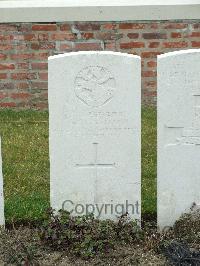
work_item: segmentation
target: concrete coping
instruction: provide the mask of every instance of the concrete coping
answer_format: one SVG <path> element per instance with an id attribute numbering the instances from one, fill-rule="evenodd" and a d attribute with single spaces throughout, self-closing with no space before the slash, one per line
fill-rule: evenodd
<path id="1" fill-rule="evenodd" d="M 178 20 L 189 19 L 191 20 L 200 19 L 200 0 L 170 0 L 166 1 L 162 0 L 109 0 L 111 1 L 103 0 L 25 0 L 0 0 L 0 23 L 35 22 L 46 22 L 95 21 L 124 21 L 137 20 L 141 21 L 154 20 Z"/>

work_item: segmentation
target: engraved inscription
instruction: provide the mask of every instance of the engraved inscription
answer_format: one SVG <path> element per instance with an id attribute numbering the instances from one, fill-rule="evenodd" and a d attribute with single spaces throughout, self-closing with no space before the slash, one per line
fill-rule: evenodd
<path id="1" fill-rule="evenodd" d="M 96 66 L 90 66 L 81 70 L 76 77 L 75 82 L 75 92 L 77 97 L 84 103 L 89 106 L 96 107 L 101 106 L 110 101 L 114 94 L 116 87 L 116 83 L 114 78 L 110 72 L 110 71 L 105 68 L 106 67 Z"/>
<path id="2" fill-rule="evenodd" d="M 112 111 L 92 110 L 83 112 L 81 116 L 77 114 L 76 110 L 71 108 L 70 112 L 67 108 L 64 111 L 66 122 L 68 126 L 68 133 L 73 132 L 74 135 L 79 136 L 83 136 L 112 135 L 120 134 L 126 131 L 133 135 L 134 129 L 131 124 L 131 122 L 126 113 L 127 112 L 116 111 Z"/>
<path id="3" fill-rule="evenodd" d="M 194 109 L 193 107 L 194 112 L 192 124 L 192 126 L 188 128 L 184 128 L 174 127 L 167 126 L 168 129 L 181 129 L 181 132 L 180 137 L 176 137 L 176 142 L 173 144 L 169 144 L 166 146 L 175 145 L 182 145 L 186 144 L 193 145 L 200 145 L 200 105 L 199 105 L 197 100 L 196 99 L 200 97 L 200 90 L 197 90 L 192 96 L 195 98 L 194 103 L 195 101 Z"/>

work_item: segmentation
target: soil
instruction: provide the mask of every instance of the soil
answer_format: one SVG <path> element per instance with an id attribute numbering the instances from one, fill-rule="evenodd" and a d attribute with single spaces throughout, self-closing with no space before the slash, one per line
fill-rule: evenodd
<path id="1" fill-rule="evenodd" d="M 47 248 L 42 247 L 38 238 L 37 234 L 37 230 L 25 227 L 24 227 L 13 230 L 2 231 L 0 237 L 0 265 L 46 265 L 51 266 L 56 265 L 62 266 L 85 265 L 114 265 L 118 266 L 129 265 L 157 265 L 161 266 L 168 265 L 164 256 L 157 254 L 152 250 L 148 250 L 140 245 L 127 245 L 125 246 L 117 245 L 115 249 L 105 254 L 100 254 L 88 260 L 83 259 L 75 257 L 71 255 L 64 251 L 53 251 Z M 25 252 L 29 254 L 29 260 L 32 264 L 29 263 L 24 260 L 20 262 L 22 256 L 25 257 Z M 29 252 L 26 251 L 25 248 L 28 248 Z M 31 254 L 31 248 L 33 249 Z"/>
<path id="2" fill-rule="evenodd" d="M 27 266 L 32 265 L 45 265 L 50 266 L 57 265 L 62 266 L 91 265 L 111 265 L 115 266 L 132 265 L 156 266 L 173 265 L 191 265 L 200 266 L 200 211 L 199 209 L 189 214 L 184 215 L 175 223 L 174 227 L 166 232 L 157 232 L 155 225 L 155 220 L 149 224 L 150 218 L 148 221 L 148 228 L 145 228 L 145 224 L 143 221 L 143 225 L 145 233 L 145 239 L 140 242 L 127 245 L 116 243 L 114 249 L 110 250 L 104 254 L 98 254 L 94 257 L 89 259 L 84 259 L 73 255 L 64 250 L 60 251 L 53 250 L 43 245 L 38 235 L 38 229 L 39 225 L 33 227 L 25 225 L 17 228 L 9 226 L 4 230 L 0 230 L 0 266 L 7 265 L 23 265 Z M 187 246 L 191 252 L 195 251 L 197 255 L 195 264 L 174 264 L 169 260 L 174 258 L 174 254 L 179 256 L 181 253 L 163 255 L 160 247 L 165 243 L 169 243 L 173 241 L 177 241 L 177 245 L 173 244 L 175 248 L 172 252 L 178 247 L 185 251 Z"/>

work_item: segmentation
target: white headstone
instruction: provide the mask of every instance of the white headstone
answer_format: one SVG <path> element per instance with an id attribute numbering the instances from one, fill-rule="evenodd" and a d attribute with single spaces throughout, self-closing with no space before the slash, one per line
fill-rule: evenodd
<path id="1" fill-rule="evenodd" d="M 177 219 L 184 213 L 189 211 L 193 203 L 200 204 L 200 50 L 188 50 L 165 54 L 158 57 L 158 224 L 160 228 L 167 226 L 172 226 Z"/>
<path id="2" fill-rule="evenodd" d="M 104 218 L 115 219 L 127 210 L 132 218 L 140 219 L 141 193 L 141 149 L 140 144 L 141 136 L 141 101 L 140 97 L 141 85 L 141 62 L 138 56 L 112 52 L 94 52 L 87 52 L 70 53 L 49 57 L 49 77 L 50 153 L 51 197 L 51 206 L 57 210 L 62 208 L 72 212 L 72 216 L 93 212 L 97 218 L 106 219 Z"/>
<path id="3" fill-rule="evenodd" d="M 1 137 L 0 140 L 0 226 L 4 226 L 5 222 L 4 217 L 4 203 L 3 188 L 3 180 L 2 165 L 1 147 Z"/>

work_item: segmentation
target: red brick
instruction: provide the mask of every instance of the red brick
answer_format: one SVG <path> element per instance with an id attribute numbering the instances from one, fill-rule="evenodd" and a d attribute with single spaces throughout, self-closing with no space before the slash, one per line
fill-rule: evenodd
<path id="1" fill-rule="evenodd" d="M 146 88 L 155 88 L 157 86 L 157 82 L 155 81 L 145 81 L 144 86 Z"/>
<path id="2" fill-rule="evenodd" d="M 139 37 L 139 33 L 128 33 L 127 35 L 129 39 L 137 39 Z"/>
<path id="3" fill-rule="evenodd" d="M 7 57 L 7 55 L 3 54 L 0 53 L 0 60 L 5 60 Z"/>
<path id="4" fill-rule="evenodd" d="M 47 92 L 48 88 L 47 75 L 47 60 L 48 56 L 59 53 L 75 50 L 105 50 L 120 51 L 124 51 L 142 56 L 143 75 L 142 86 L 143 103 L 150 104 L 155 104 L 156 90 L 156 56 L 162 53 L 170 51 L 184 49 L 188 47 L 200 48 L 200 22 L 185 21 L 176 22 L 164 22 L 160 21 L 154 22 L 148 22 L 99 22 L 41 23 L 34 23 L 0 24 L 0 98 L 5 102 L 5 106 L 12 107 L 12 103 L 16 104 L 16 108 L 26 108 L 35 107 L 39 109 L 47 108 Z M 77 29 L 77 33 L 73 33 L 73 29 Z M 169 36 L 169 40 L 165 39 Z M 120 38 L 124 38 L 119 42 Z"/>
<path id="5" fill-rule="evenodd" d="M 182 38 L 182 33 L 180 32 L 172 32 L 171 34 L 171 38 Z"/>
<path id="6" fill-rule="evenodd" d="M 167 38 L 167 34 L 165 33 L 153 32 L 155 33 L 143 33 L 142 35 L 144 39 L 166 39 Z"/>
<path id="7" fill-rule="evenodd" d="M 87 43 L 81 42 L 83 43 L 75 43 L 75 48 L 74 46 L 75 50 L 79 51 L 77 50 L 102 50 L 101 44 L 99 43 Z"/>
<path id="8" fill-rule="evenodd" d="M 119 29 L 144 29 L 146 24 L 136 23 L 120 23 L 119 25 Z"/>
<path id="9" fill-rule="evenodd" d="M 161 23 L 149 23 L 151 24 L 147 26 L 150 26 L 151 29 L 158 29 L 160 24 Z"/>
<path id="10" fill-rule="evenodd" d="M 155 61 L 149 61 L 148 63 L 147 61 L 147 66 L 150 67 L 156 67 L 157 66 L 157 62 Z"/>
<path id="11" fill-rule="evenodd" d="M 7 74 L 5 73 L 0 73 L 0 80 L 5 79 L 7 79 Z"/>
<path id="12" fill-rule="evenodd" d="M 13 49 L 13 46 L 10 44 L 0 44 L 0 51 L 3 50 L 9 50 Z"/>
<path id="13" fill-rule="evenodd" d="M 22 60 L 33 59 L 34 54 L 30 53 L 32 54 L 29 53 L 25 53 L 27 54 L 11 54 L 10 57 L 12 60 Z"/>
<path id="14" fill-rule="evenodd" d="M 111 41 L 113 42 L 105 42 L 105 50 L 110 50 L 115 51 L 116 47 L 116 45 L 115 41 Z"/>
<path id="15" fill-rule="evenodd" d="M 30 104 L 29 101 L 21 101 L 17 103 L 17 108 L 30 108 Z"/>
<path id="16" fill-rule="evenodd" d="M 5 24 L 0 24 L 0 31 L 3 31 L 4 33 L 9 31 L 13 31 L 11 32 L 16 31 L 19 29 L 17 29 L 17 25 Z"/>
<path id="17" fill-rule="evenodd" d="M 3 82 L 5 83 L 1 82 L 0 83 L 0 90 L 9 90 L 14 89 L 14 84 L 10 82 Z"/>
<path id="18" fill-rule="evenodd" d="M 48 103 L 40 102 L 38 102 L 34 104 L 34 107 L 41 110 L 44 109 L 44 110 L 48 108 Z"/>
<path id="19" fill-rule="evenodd" d="M 200 29 L 200 23 L 195 23 L 194 25 L 193 23 L 193 28 L 196 29 Z"/>
<path id="20" fill-rule="evenodd" d="M 75 28 L 81 31 L 93 31 L 100 30 L 100 23 L 96 24 L 98 23 L 76 23 L 75 26 Z"/>
<path id="21" fill-rule="evenodd" d="M 130 50 L 132 51 L 128 53 L 135 55 L 140 56 L 141 52 L 142 51 Z"/>
<path id="22" fill-rule="evenodd" d="M 39 33 L 37 38 L 39 42 L 40 41 L 48 41 L 49 39 L 49 34 L 47 33 Z"/>
<path id="23" fill-rule="evenodd" d="M 35 34 L 27 34 L 23 35 L 24 40 L 26 41 L 30 41 L 37 40 L 37 38 Z"/>
<path id="24" fill-rule="evenodd" d="M 130 42 L 126 43 L 121 43 L 120 46 L 121 49 L 126 49 L 137 48 L 141 48 L 145 47 L 145 44 L 142 42 Z"/>
<path id="25" fill-rule="evenodd" d="M 112 40 L 119 39 L 123 37 L 123 34 L 119 34 L 108 32 L 97 32 L 95 36 L 96 38 L 94 39 L 107 40 Z"/>
<path id="26" fill-rule="evenodd" d="M 9 94 L 2 92 L 4 93 L 0 92 L 0 99 L 3 99 L 7 97 L 8 95 Z"/>
<path id="27" fill-rule="evenodd" d="M 200 41 L 192 41 L 192 47 L 196 48 L 200 48 Z"/>
<path id="28" fill-rule="evenodd" d="M 142 71 L 142 77 L 156 77 L 157 75 L 156 71 Z"/>
<path id="29" fill-rule="evenodd" d="M 13 39 L 16 41 L 23 41 L 24 39 L 24 35 L 20 34 L 15 34 L 14 36 L 13 34 Z M 19 42 L 18 43 L 19 45 Z"/>
<path id="30" fill-rule="evenodd" d="M 165 30 L 166 29 L 184 29 L 188 27 L 188 24 L 184 23 L 170 23 L 166 25 L 164 25 Z"/>
<path id="31" fill-rule="evenodd" d="M 45 42 L 43 43 L 32 43 L 31 45 L 31 49 L 36 50 L 44 50 L 55 49 L 55 43 L 51 43 Z"/>
<path id="32" fill-rule="evenodd" d="M 191 37 L 195 37 L 200 38 L 200 32 L 191 32 L 193 33 L 189 36 Z"/>
<path id="33" fill-rule="evenodd" d="M 39 73 L 39 78 L 42 80 L 48 80 L 48 73 Z"/>
<path id="34" fill-rule="evenodd" d="M 18 32 L 30 32 L 31 30 L 31 24 L 29 23 L 21 23 L 17 25 L 17 28 Z"/>
<path id="35" fill-rule="evenodd" d="M 107 23 L 102 25 L 102 29 L 111 30 L 113 30 L 117 28 L 117 24 L 113 23 Z"/>
<path id="36" fill-rule="evenodd" d="M 64 44 L 60 44 L 60 51 L 71 51 L 72 49 L 72 43 L 62 43 Z"/>
<path id="37" fill-rule="evenodd" d="M 30 97 L 32 95 L 29 93 L 12 93 L 11 96 L 11 98 L 16 99 L 26 99 Z"/>
<path id="38" fill-rule="evenodd" d="M 0 107 L 5 107 L 3 108 L 12 107 L 16 107 L 16 103 L 14 102 L 2 102 L 1 104 L 0 102 Z"/>
<path id="39" fill-rule="evenodd" d="M 43 90 L 48 88 L 48 83 L 46 82 L 32 82 L 31 84 L 31 88 L 34 89 L 39 89 Z"/>
<path id="40" fill-rule="evenodd" d="M 71 29 L 71 25 L 69 24 L 64 24 L 60 25 L 60 30 L 63 31 L 70 31 Z"/>
<path id="41" fill-rule="evenodd" d="M 153 96 L 157 96 L 157 92 L 155 91 L 146 91 L 146 93 L 145 91 L 143 95 L 147 97 Z"/>
<path id="42" fill-rule="evenodd" d="M 16 83 L 15 86 L 15 88 L 21 90 L 25 90 L 29 89 L 29 83 L 25 82 L 19 82 L 21 83 Z"/>
<path id="43" fill-rule="evenodd" d="M 0 41 L 10 41 L 14 39 L 14 35 L 9 35 L 3 34 L 1 35 L 0 36 Z"/>
<path id="44" fill-rule="evenodd" d="M 46 53 L 37 53 L 33 54 L 32 59 L 35 60 L 47 60 L 50 55 L 50 53 L 48 52 L 44 52 Z"/>
<path id="45" fill-rule="evenodd" d="M 188 43 L 186 42 L 164 42 L 163 45 L 164 48 L 184 48 L 188 47 Z"/>
<path id="46" fill-rule="evenodd" d="M 160 46 L 160 42 L 150 42 L 148 45 L 149 48 L 158 48 Z"/>
<path id="47" fill-rule="evenodd" d="M 38 69 L 43 69 L 41 70 L 45 69 L 45 71 L 48 67 L 48 63 L 38 62 L 40 63 L 33 63 L 32 62 L 31 67 L 33 70 Z"/>
<path id="48" fill-rule="evenodd" d="M 94 33 L 90 32 L 83 32 L 85 33 L 81 33 L 81 38 L 86 40 L 91 39 L 95 38 L 94 37 Z"/>
<path id="49" fill-rule="evenodd" d="M 66 40 L 75 40 L 76 38 L 75 34 L 69 33 L 54 33 L 56 34 L 52 34 L 50 38 L 52 40 L 59 40 L 57 41 L 61 40 L 59 41 Z"/>
<path id="50" fill-rule="evenodd" d="M 32 79 L 36 79 L 37 77 L 35 73 L 12 73 L 11 76 L 12 79 L 17 80 L 24 80 L 28 79 L 28 80 Z"/>
<path id="51" fill-rule="evenodd" d="M 15 69 L 15 65 L 11 63 L 1 63 L 0 66 L 0 70 L 11 70 Z"/>
<path id="52" fill-rule="evenodd" d="M 29 69 L 29 63 L 17 63 L 16 65 L 18 69 Z"/>
<path id="53" fill-rule="evenodd" d="M 17 51 L 18 49 L 19 51 L 24 50 L 24 51 L 27 50 L 28 44 L 26 43 L 22 43 L 24 44 L 15 44 L 13 48 L 15 48 L 13 49 Z"/>
<path id="54" fill-rule="evenodd" d="M 40 95 L 42 99 L 48 100 L 48 91 L 45 90 L 43 94 L 42 92 Z"/>
<path id="55" fill-rule="evenodd" d="M 32 30 L 35 31 L 55 31 L 57 29 L 57 25 L 55 24 L 34 24 L 36 25 L 32 25 Z"/>

